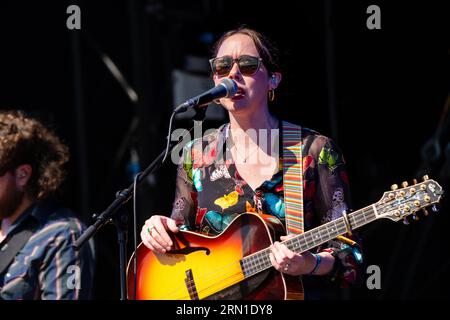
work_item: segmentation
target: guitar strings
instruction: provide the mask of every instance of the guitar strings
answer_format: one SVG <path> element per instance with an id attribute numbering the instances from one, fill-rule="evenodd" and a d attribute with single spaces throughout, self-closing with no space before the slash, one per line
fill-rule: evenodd
<path id="1" fill-rule="evenodd" d="M 215 278 L 220 277 L 222 281 L 234 277 L 238 276 L 242 274 L 241 272 L 232 274 L 224 278 L 220 273 L 237 263 L 241 266 L 240 264 L 242 259 L 237 262 L 233 262 L 227 265 L 215 270 L 210 272 L 211 273 L 201 275 L 196 279 L 206 280 L 210 280 Z M 366 222 L 368 218 L 372 221 L 371 219 L 374 218 L 376 219 L 376 215 L 373 209 L 370 206 L 357 211 L 354 214 L 349 216 L 350 222 L 353 222 L 353 224 L 357 224 L 363 221 Z M 252 262 L 256 265 L 254 266 L 249 266 L 249 270 L 257 268 L 266 267 L 262 270 L 269 268 L 265 266 L 265 262 L 256 260 Z M 346 228 L 345 221 L 339 221 L 335 220 L 335 226 L 338 231 L 342 227 Z M 208 286 L 201 289 L 196 292 L 201 293 L 210 288 L 218 283 L 213 282 Z M 173 291 L 168 293 L 168 294 L 172 295 L 180 291 L 184 291 L 185 287 L 181 286 Z M 383 210 L 392 205 L 392 203 L 387 203 L 379 206 L 379 210 Z M 268 251 L 268 247 L 244 258 L 246 258 L 255 254 L 260 254 L 265 251 Z M 184 283 L 189 284 L 195 284 L 195 280 L 189 280 Z M 299 241 L 300 238 L 296 238 L 285 240 L 283 243 L 290 241 L 295 239 Z M 305 232 L 303 237 L 307 238 L 308 234 Z M 317 230 L 324 226 L 324 225 L 317 227 Z M 364 209 L 369 209 L 369 212 L 365 212 Z M 306 251 L 309 249 L 302 250 L 302 252 Z M 315 244 L 316 247 L 321 244 Z M 324 243 L 328 240 L 321 242 Z M 247 277 L 254 275 L 252 274 Z M 310 234 L 312 237 L 312 232 Z M 390 208 L 391 211 L 393 208 Z M 369 213 L 369 216 L 366 214 Z"/>
<path id="2" fill-rule="evenodd" d="M 357 224 L 361 222 L 366 222 L 368 218 L 370 219 L 375 218 L 376 220 L 376 215 L 374 210 L 370 206 L 362 209 L 359 213 L 355 212 L 355 215 L 349 216 L 350 221 L 353 220 L 353 224 Z M 337 224 L 335 219 L 335 226 L 338 230 L 345 226 L 346 230 L 346 225 L 344 221 L 338 221 Z M 261 262 L 257 260 L 254 262 L 256 267 L 265 267 L 265 262 Z M 384 204 L 380 206 L 381 211 L 386 208 L 392 204 Z M 258 252 L 268 251 L 267 247 L 266 249 L 261 250 Z M 214 283 L 210 286 L 206 288 L 208 288 L 216 284 Z M 290 239 L 283 242 L 283 243 L 288 241 L 293 239 Z M 309 249 L 306 249 L 301 252 L 307 251 Z M 370 210 L 367 212 L 365 212 L 366 209 Z M 328 240 L 321 242 L 324 243 Z M 237 276 L 233 275 L 229 277 Z M 309 234 L 312 236 L 312 233 Z M 197 291 L 201 292 L 202 290 Z M 305 238 L 307 237 L 305 234 Z M 296 238 L 297 240 L 300 238 Z M 321 244 L 317 244 L 316 246 Z M 366 214 L 369 213 L 369 215 Z M 322 236 L 321 239 L 322 241 Z M 252 268 L 254 267 L 249 267 Z"/>
<path id="3" fill-rule="evenodd" d="M 227 265 L 213 271 L 207 274 L 204 274 L 198 277 L 197 276 L 197 281 L 200 277 L 201 280 L 210 280 L 221 276 L 222 281 L 234 277 L 238 276 L 242 274 L 241 272 L 232 274 L 225 278 L 219 273 L 224 270 L 229 269 L 232 265 L 236 264 L 240 265 L 241 259 L 237 262 L 233 262 Z M 354 225 L 367 220 L 367 212 L 364 212 L 364 207 L 361 212 L 357 215 L 352 215 L 348 218 L 353 221 Z M 338 221 L 337 224 L 335 219 L 335 228 L 339 229 L 346 226 L 344 221 Z M 207 287 L 197 290 L 197 293 L 201 293 L 210 288 L 218 283 L 213 282 Z M 180 291 L 184 291 L 185 287 L 182 286 L 167 294 L 171 295 L 175 294 Z M 252 261 L 255 263 L 255 267 L 266 267 L 261 262 L 256 260 L 257 261 Z M 372 208 L 368 207 L 366 208 L 370 210 L 369 220 L 372 216 L 376 217 L 375 213 Z M 384 204 L 380 206 L 381 211 L 392 204 Z M 190 280 L 185 283 L 190 284 L 195 284 L 195 280 Z M 259 253 L 264 251 L 268 251 L 267 247 L 266 249 L 260 250 Z M 293 239 L 290 239 L 283 242 L 283 243 L 288 241 Z M 301 252 L 307 251 L 306 249 Z M 315 246 L 320 245 L 319 243 Z M 254 268 L 253 266 L 249 269 Z M 326 239 L 323 243 L 327 241 Z M 296 238 L 297 240 L 300 238 Z M 252 255 L 246 256 L 248 257 Z"/>
<path id="4" fill-rule="evenodd" d="M 219 273 L 237 263 L 241 264 L 239 260 L 239 262 L 233 262 L 227 265 L 213 271 L 207 274 L 204 274 L 196 278 L 198 282 L 199 277 L 202 280 L 209 281 L 215 278 L 219 277 L 223 280 L 231 278 L 239 275 L 242 273 L 235 273 L 225 278 Z M 359 215 L 361 216 L 351 216 L 350 219 L 352 219 L 355 224 L 367 219 L 367 217 Z M 197 293 L 200 293 L 204 291 L 217 284 L 213 282 L 207 287 L 197 290 Z M 342 227 L 345 227 L 345 222 L 339 221 L 337 224 L 335 223 L 336 228 L 339 229 Z M 185 287 L 183 286 L 169 293 L 171 295 L 176 293 L 185 289 Z M 254 261 L 256 267 L 261 267 L 266 265 L 261 265 L 260 261 Z M 190 280 L 185 283 L 190 284 L 195 284 L 195 280 Z M 261 252 L 268 249 L 264 249 L 258 252 Z M 288 241 L 293 239 L 289 239 L 284 242 Z M 363 210 L 361 213 L 365 214 Z M 372 210 L 371 212 L 373 215 L 374 213 Z M 303 251 L 302 252 L 306 251 L 307 249 Z M 252 268 L 254 267 L 249 267 Z"/>
<path id="5" fill-rule="evenodd" d="M 365 223 L 367 220 L 367 218 L 371 219 L 376 217 L 375 211 L 369 206 L 369 207 L 364 208 L 357 214 L 350 216 L 349 219 L 354 221 L 352 223 L 357 224 L 364 221 Z M 347 228 L 344 221 L 340 221 L 334 224 L 337 229 L 339 229 L 343 227 Z M 206 287 L 196 291 L 198 292 L 196 293 L 201 293 L 208 289 L 217 284 L 218 283 L 213 283 Z M 240 275 L 240 273 L 236 273 L 231 275 L 226 278 L 222 279 L 223 280 L 229 279 L 236 276 Z M 382 210 L 391 205 L 389 204 L 385 204 L 380 206 L 381 211 Z M 260 265 L 260 261 L 255 261 L 255 263 L 260 266 L 257 267 L 261 267 L 266 265 Z M 269 250 L 267 248 L 265 249 L 258 251 L 260 252 Z M 370 211 L 369 212 L 365 212 L 364 209 L 369 209 Z M 288 239 L 290 240 L 283 241 L 286 242 L 293 239 Z M 187 282 L 195 282 L 191 280 Z M 367 213 L 369 213 L 369 216 L 367 216 Z M 303 252 L 307 250 L 309 249 L 302 251 Z M 323 243 L 326 242 L 325 240 Z M 201 275 L 200 278 L 202 278 Z M 319 226 L 318 229 L 320 228 Z M 321 239 L 322 241 L 322 236 Z M 218 273 L 217 271 L 216 274 Z"/>
<path id="6" fill-rule="evenodd" d="M 355 216 L 350 216 L 350 218 L 354 224 L 358 224 L 360 222 L 367 220 L 367 217 Z M 340 229 L 345 226 L 345 222 L 341 221 L 339 221 L 337 225 L 335 222 L 335 225 L 336 229 Z M 313 240 L 312 239 L 312 233 L 307 232 L 303 233 L 303 234 L 305 238 L 310 237 L 309 241 Z M 245 257 L 243 258 L 247 258 L 251 256 L 256 254 L 261 253 L 264 251 L 268 251 L 268 249 L 266 248 Z M 281 243 L 285 243 L 294 240 L 300 241 L 299 238 L 295 238 L 293 239 L 289 239 Z M 373 210 L 370 212 L 371 216 L 375 216 Z M 260 261 L 255 260 L 257 261 L 253 261 L 257 264 L 261 264 Z M 303 251 L 302 252 L 309 250 L 307 249 L 302 249 Z M 323 243 L 330 240 L 326 240 L 321 243 Z M 308 244 L 305 241 L 304 244 Z M 305 240 L 308 241 L 308 239 Z M 316 246 L 320 244 L 315 245 Z M 319 226 L 318 229 L 320 228 Z M 322 236 L 321 239 L 322 241 Z"/>
<path id="7" fill-rule="evenodd" d="M 186 284 L 193 284 L 200 279 L 203 280 L 211 283 L 207 286 L 197 290 L 196 291 L 198 295 L 206 291 L 212 287 L 224 281 L 234 277 L 242 275 L 240 271 L 227 276 L 224 279 L 224 274 L 219 274 L 225 269 L 229 269 L 231 265 L 238 263 L 240 264 L 240 260 L 239 262 L 233 262 L 226 266 L 221 267 L 219 272 L 219 269 L 215 269 L 214 271 L 209 273 L 207 277 L 204 273 L 195 280 L 190 280 L 186 281 Z M 170 295 L 174 295 L 181 291 L 185 290 L 185 286 L 180 286 L 175 290 L 169 293 Z M 255 261 L 255 267 L 264 267 L 259 261 Z M 341 226 L 336 226 L 338 229 L 345 226 L 345 222 L 337 222 Z M 211 281 L 216 279 L 220 277 L 220 281 L 215 282 L 211 282 Z M 258 252 L 268 251 L 267 247 L 266 249 L 261 250 Z M 254 267 L 250 267 L 250 269 L 254 268 Z M 267 269 L 268 267 L 264 268 Z M 263 270 L 258 270 L 261 271 Z M 245 280 L 245 275 L 244 278 Z"/>
<path id="8" fill-rule="evenodd" d="M 220 276 L 220 281 L 213 282 L 208 285 L 209 286 L 204 287 L 199 290 L 196 290 L 197 294 L 200 294 L 214 286 L 219 284 L 225 280 L 227 280 L 234 277 L 240 276 L 241 274 L 240 272 L 236 272 L 232 274 L 224 277 L 224 276 L 220 274 L 218 275 L 216 274 L 214 278 L 206 279 L 206 280 L 210 281 L 216 279 Z M 181 291 L 183 291 L 188 288 L 181 286 L 175 290 L 167 294 L 173 295 Z M 186 282 L 191 283 L 191 280 Z M 162 299 L 167 299 L 171 300 L 168 298 L 164 298 Z"/>
<path id="9" fill-rule="evenodd" d="M 223 279 L 223 274 L 219 274 L 225 270 L 231 268 L 232 265 L 238 264 L 240 265 L 240 261 L 231 263 L 227 265 L 203 275 L 197 277 L 197 280 L 189 280 L 184 283 L 189 284 L 193 284 L 200 279 L 205 281 L 209 281 L 218 277 L 219 277 L 223 280 L 229 279 L 233 277 L 240 276 L 241 272 L 230 275 Z M 358 216 L 350 216 L 349 218 L 356 224 L 363 221 L 363 220 L 367 220 L 366 214 L 363 210 Z M 200 293 L 219 283 L 217 282 L 213 282 L 207 287 L 197 290 L 197 293 Z M 185 287 L 181 285 L 180 287 L 171 292 L 167 293 L 170 295 L 173 295 L 180 291 L 184 291 Z M 344 221 L 340 221 L 335 224 L 336 229 L 339 229 L 346 226 Z M 262 267 L 266 265 L 259 261 L 254 261 L 256 267 Z M 266 249 L 260 250 L 259 253 L 269 250 L 267 248 Z M 370 213 L 371 215 L 375 215 L 373 209 Z M 288 241 L 293 239 L 290 239 L 283 242 L 283 243 Z M 307 249 L 301 252 L 309 250 Z M 251 269 L 255 267 L 250 267 Z M 312 236 L 312 232 L 310 235 Z M 304 236 L 307 237 L 307 235 Z"/>
<path id="10" fill-rule="evenodd" d="M 234 261 L 226 265 L 216 269 L 208 273 L 200 275 L 201 276 L 196 277 L 196 280 L 189 280 L 184 283 L 189 284 L 194 283 L 200 279 L 203 281 L 208 281 L 213 277 L 217 278 L 217 274 L 218 274 L 224 270 L 230 269 L 235 266 L 232 265 L 239 264 L 240 266 L 240 261 Z M 186 289 L 185 288 L 185 286 L 180 286 L 180 287 L 171 292 L 167 293 L 169 294 L 173 294 L 175 292 Z M 237 276 L 240 273 L 236 273 Z M 211 284 L 215 286 L 215 283 Z"/>

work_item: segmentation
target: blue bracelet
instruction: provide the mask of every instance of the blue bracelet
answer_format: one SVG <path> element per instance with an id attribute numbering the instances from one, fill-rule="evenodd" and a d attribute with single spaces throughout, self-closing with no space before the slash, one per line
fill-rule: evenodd
<path id="1" fill-rule="evenodd" d="M 312 254 L 314 255 L 316 259 L 316 263 L 314 269 L 307 275 L 314 275 L 317 271 L 319 268 L 321 261 L 321 256 L 318 254 Z"/>

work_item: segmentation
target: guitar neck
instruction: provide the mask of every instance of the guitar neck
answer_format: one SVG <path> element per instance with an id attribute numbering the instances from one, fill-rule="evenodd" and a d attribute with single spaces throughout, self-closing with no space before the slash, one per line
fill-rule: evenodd
<path id="1" fill-rule="evenodd" d="M 344 217 L 336 219 L 303 233 L 283 242 L 289 249 L 297 253 L 301 253 L 307 251 L 348 232 L 346 222 Z M 271 267 L 272 265 L 269 257 L 270 249 L 266 248 L 241 259 L 241 267 L 246 278 L 258 273 Z M 356 211 L 347 215 L 348 222 L 351 229 L 356 229 L 377 219 L 377 213 L 374 204 Z"/>

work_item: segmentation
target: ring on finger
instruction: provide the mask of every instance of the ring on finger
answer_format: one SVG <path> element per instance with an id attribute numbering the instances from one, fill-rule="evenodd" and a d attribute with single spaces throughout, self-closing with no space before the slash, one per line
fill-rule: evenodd
<path id="1" fill-rule="evenodd" d="M 284 267 L 284 271 L 288 271 L 289 267 L 289 265 L 287 262 Z"/>
<path id="2" fill-rule="evenodd" d="M 148 228 L 147 229 L 148 232 L 151 236 L 152 234 L 153 229 L 155 229 L 155 226 L 152 225 Z"/>

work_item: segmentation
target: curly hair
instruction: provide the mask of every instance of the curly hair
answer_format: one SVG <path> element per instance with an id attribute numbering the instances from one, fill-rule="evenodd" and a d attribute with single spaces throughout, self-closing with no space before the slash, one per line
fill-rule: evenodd
<path id="1" fill-rule="evenodd" d="M 0 111 L 0 175 L 3 175 L 21 165 L 28 164 L 32 166 L 32 173 L 27 185 L 26 191 L 39 200 L 42 200 L 55 193 L 64 179 L 66 174 L 64 166 L 69 159 L 69 151 L 67 146 L 63 144 L 57 136 L 35 119 L 25 116 L 23 112 L 19 111 Z"/>

